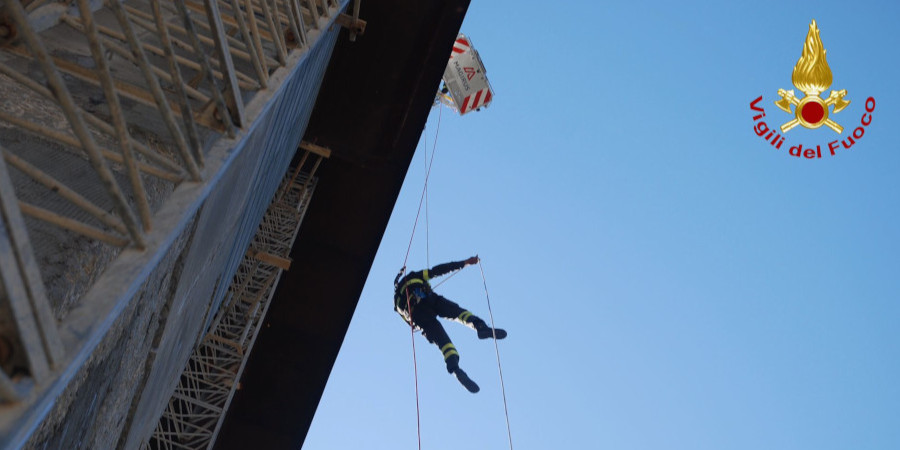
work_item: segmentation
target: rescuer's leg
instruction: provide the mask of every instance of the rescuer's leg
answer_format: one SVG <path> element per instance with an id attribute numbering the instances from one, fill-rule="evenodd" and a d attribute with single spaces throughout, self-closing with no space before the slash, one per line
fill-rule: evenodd
<path id="1" fill-rule="evenodd" d="M 468 376 L 461 368 L 457 367 L 453 373 L 457 379 L 469 392 L 473 393 L 477 393 L 480 389 L 478 385 L 472 380 Z"/>
<path id="2" fill-rule="evenodd" d="M 498 328 L 493 329 L 487 325 L 485 321 L 469 311 L 463 309 L 456 303 L 439 295 L 435 294 L 430 296 L 432 308 L 439 316 L 458 321 L 477 331 L 479 339 L 483 339 L 492 338 L 496 333 L 496 339 L 504 339 L 507 335 L 507 331 Z"/>
<path id="3" fill-rule="evenodd" d="M 413 312 L 413 319 L 416 325 L 420 327 L 424 336 L 429 342 L 434 344 L 441 350 L 446 364 L 448 372 L 452 373 L 454 369 L 458 367 L 459 355 L 455 347 L 444 329 L 433 314 L 428 314 L 424 313 L 422 308 L 416 307 Z"/>
<path id="4" fill-rule="evenodd" d="M 454 374 L 463 386 L 473 394 L 479 391 L 478 385 L 468 377 L 466 373 L 459 367 L 459 354 L 443 327 L 438 321 L 431 307 L 420 305 L 414 308 L 412 316 L 414 321 L 422 330 L 423 334 L 429 342 L 434 343 L 442 352 L 446 365 L 448 373 Z"/>

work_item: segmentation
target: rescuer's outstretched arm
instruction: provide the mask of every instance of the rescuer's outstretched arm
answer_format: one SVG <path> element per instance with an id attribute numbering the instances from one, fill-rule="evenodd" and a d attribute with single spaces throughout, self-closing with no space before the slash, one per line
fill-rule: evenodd
<path id="1" fill-rule="evenodd" d="M 429 278 L 438 277 L 462 268 L 468 265 L 476 264 L 480 261 L 476 255 L 465 260 L 440 264 L 434 267 L 429 270 Z"/>

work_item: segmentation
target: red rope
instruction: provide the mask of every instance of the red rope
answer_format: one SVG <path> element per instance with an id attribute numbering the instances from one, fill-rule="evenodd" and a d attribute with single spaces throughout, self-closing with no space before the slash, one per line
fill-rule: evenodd
<path id="1" fill-rule="evenodd" d="M 430 245 L 429 208 L 428 194 L 427 183 L 425 185 L 424 205 L 425 207 L 425 221 L 426 243 L 426 267 L 430 267 Z M 423 160 L 425 164 L 425 169 L 427 174 L 429 167 L 427 151 Z M 432 150 L 432 154 L 434 153 Z"/>
<path id="2" fill-rule="evenodd" d="M 405 267 L 408 261 L 408 257 L 410 252 L 422 207 L 425 196 L 427 191 L 428 181 L 433 164 L 433 160 L 436 152 L 436 147 L 433 148 L 423 188 L 418 207 L 413 229 L 404 260 L 403 267 Z M 438 122 L 435 139 L 435 146 L 436 144 L 437 136 L 439 132 L 441 116 L 443 114 L 439 113 L 439 117 Z M 426 155 L 427 153 L 427 147 L 426 149 Z"/>
<path id="3" fill-rule="evenodd" d="M 494 320 L 491 308 L 489 295 L 483 267 L 479 258 L 479 267 L 481 271 L 484 286 L 491 325 L 492 330 L 494 334 L 494 343 L 497 361 L 504 407 L 508 436 L 510 450 L 513 450 L 513 446 L 511 432 L 505 388 L 500 360 L 499 348 L 497 342 Z"/>
<path id="4" fill-rule="evenodd" d="M 426 266 L 430 268 L 430 245 L 429 220 L 429 215 L 427 187 L 427 177 L 426 175 L 425 192 L 425 217 L 426 239 Z M 439 111 L 438 126 L 437 126 L 432 148 L 432 154 L 431 161 L 426 169 L 427 172 L 430 173 L 430 169 L 433 164 L 433 159 L 436 148 L 443 108 L 440 108 Z"/>
<path id="5" fill-rule="evenodd" d="M 431 157 L 428 163 L 425 180 L 413 228 L 403 264 L 403 273 L 405 276 L 405 269 L 417 227 L 418 220 L 421 212 L 422 206 L 427 194 L 428 181 L 433 163 L 440 126 L 442 113 L 442 107 L 439 113 L 438 122 Z M 417 364 L 415 344 L 415 328 L 412 316 L 409 293 L 407 287 L 406 291 L 407 303 L 407 310 L 411 332 L 411 338 L 413 354 L 416 403 L 417 427 L 417 435 L 418 449 L 421 450 L 421 435 L 420 408 L 418 384 Z M 426 206 L 426 255 L 428 251 L 427 208 Z M 425 154 L 427 157 L 427 144 L 426 142 Z"/>
<path id="6" fill-rule="evenodd" d="M 421 450 L 421 436 L 420 413 L 418 382 L 417 369 L 417 362 L 415 344 L 415 328 L 412 319 L 412 313 L 410 305 L 410 297 L 407 286 L 406 290 L 407 312 L 409 315 L 409 321 L 411 328 L 411 338 L 413 354 L 415 386 L 417 422 L 417 435 L 418 449 Z"/>

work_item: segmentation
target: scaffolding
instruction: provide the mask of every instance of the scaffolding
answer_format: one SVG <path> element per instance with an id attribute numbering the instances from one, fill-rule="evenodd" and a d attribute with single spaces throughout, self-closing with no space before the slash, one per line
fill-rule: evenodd
<path id="1" fill-rule="evenodd" d="M 307 151 L 298 167 L 286 176 L 282 185 L 269 207 L 248 250 L 231 282 L 225 301 L 216 315 L 211 327 L 192 353 L 178 384 L 151 437 L 141 448 L 148 449 L 203 449 L 212 448 L 231 400 L 239 384 L 240 375 L 257 335 L 281 273 L 290 266 L 289 254 L 315 186 L 314 174 L 323 156 L 313 155 L 315 161 L 308 173 L 301 173 L 301 169 L 311 153 Z"/>
<path id="2" fill-rule="evenodd" d="M 217 212 L 239 228 L 222 230 L 220 238 L 234 232 L 236 245 L 245 245 L 278 179 L 293 154 L 305 128 L 335 37 L 334 22 L 361 34 L 365 21 L 340 13 L 349 0 L 75 0 L 63 3 L 50 0 L 0 0 L 0 133 L 13 138 L 0 141 L 0 446 L 23 444 L 80 371 L 170 247 L 205 210 Z M 230 291 L 224 301 L 217 290 L 210 298 L 209 309 L 223 312 L 213 320 L 217 325 L 234 323 L 225 312 L 237 307 L 246 317 L 261 318 L 270 290 L 286 261 L 284 227 L 295 233 L 315 183 L 313 176 L 324 152 L 306 150 L 310 159 L 279 194 L 282 216 L 265 219 L 248 255 L 255 264 L 238 266 L 226 247 L 219 250 L 220 274 L 245 277 L 246 289 L 263 289 L 261 282 L 271 280 L 263 299 L 250 306 L 238 298 L 251 294 Z M 102 262 L 75 299 L 82 305 L 60 304 L 49 291 L 42 255 L 57 253 L 72 242 L 90 248 Z M 222 200 L 228 182 L 252 189 L 241 210 L 227 210 L 207 198 Z M 32 238 L 35 226 L 58 230 L 58 241 Z M 209 342 L 253 343 L 225 333 Z M 223 174 L 239 163 L 253 170 L 235 177 Z M 255 336 L 255 323 L 248 325 L 246 337 Z M 69 308 L 80 308 L 75 315 L 67 316 Z M 116 281 L 98 289 L 101 281 Z M 308 74 L 297 68 L 310 65 Z"/>

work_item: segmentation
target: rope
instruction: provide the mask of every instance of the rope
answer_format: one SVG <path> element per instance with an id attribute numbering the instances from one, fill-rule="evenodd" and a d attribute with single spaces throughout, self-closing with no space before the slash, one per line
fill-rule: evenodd
<path id="1" fill-rule="evenodd" d="M 513 450 L 513 445 L 512 440 L 507 401 L 505 391 L 505 387 L 500 359 L 499 348 L 497 343 L 495 327 L 494 320 L 490 303 L 490 299 L 486 282 L 483 266 L 479 259 L 479 266 L 482 275 L 491 325 L 492 330 L 494 334 L 494 345 L 497 358 L 497 362 L 503 400 L 508 436 L 510 450 Z"/>
<path id="2" fill-rule="evenodd" d="M 460 269 L 453 272 L 448 276 L 443 279 L 438 283 L 433 286 L 432 289 L 433 290 L 437 289 L 438 287 L 453 277 L 457 274 L 461 272 L 461 269 Z"/>
<path id="3" fill-rule="evenodd" d="M 414 372 L 415 386 L 416 402 L 417 424 L 417 435 L 418 449 L 421 450 L 421 435 L 420 412 L 419 393 L 418 386 L 417 363 L 415 344 L 415 335 L 413 322 L 411 314 L 409 293 L 407 288 L 406 289 L 407 311 L 410 315 L 411 336 L 412 348 L 413 352 Z"/>
<path id="4" fill-rule="evenodd" d="M 425 220 L 426 242 L 426 267 L 430 267 L 430 247 L 429 206 L 427 188 L 427 180 L 426 178 L 425 189 Z M 426 170 L 430 173 L 430 169 L 433 164 L 433 158 L 436 148 L 443 108 L 439 108 L 438 126 L 435 135 L 432 148 L 432 156 L 431 161 Z M 426 158 L 427 156 L 427 147 L 426 149 Z"/>
<path id="5" fill-rule="evenodd" d="M 423 203 L 427 196 L 427 188 L 431 170 L 436 150 L 437 139 L 439 132 L 441 122 L 442 108 L 440 108 L 437 127 L 432 151 L 430 160 L 427 164 L 426 174 L 422 194 L 421 195 L 413 228 L 407 250 L 404 259 L 402 272 L 405 276 L 405 269 L 411 249 Z M 418 449 L 421 450 L 421 432 L 420 409 L 416 353 L 415 344 L 415 326 L 411 314 L 412 314 L 408 289 L 406 289 L 407 305 L 407 313 L 409 314 L 414 367 L 415 390 L 416 400 L 417 434 Z M 426 208 L 426 259 L 428 259 L 428 232 L 427 205 Z M 424 148 L 427 159 L 427 140 Z"/>
<path id="6" fill-rule="evenodd" d="M 438 122 L 430 159 L 427 155 L 427 142 L 425 148 L 426 175 L 412 231 L 402 267 L 401 278 L 405 275 L 405 271 L 417 227 L 423 204 L 425 208 L 426 256 L 426 266 L 430 266 L 428 195 L 428 182 L 433 164 L 440 127 L 443 108 L 439 108 Z M 502 394 L 509 445 L 510 450 L 513 450 L 512 436 L 505 390 L 505 386 L 496 335 L 494 320 L 483 265 L 479 259 L 479 266 L 483 281 L 491 325 L 494 336 L 494 343 Z M 413 356 L 416 403 L 417 429 L 417 437 L 418 449 L 421 450 L 421 431 L 420 404 L 418 384 L 417 358 L 415 344 L 415 327 L 412 315 L 410 296 L 407 287 L 406 292 L 407 311 L 409 318 Z M 434 286 L 435 289 L 461 271 L 456 271 Z"/>
<path id="7" fill-rule="evenodd" d="M 430 267 L 430 252 L 429 243 L 430 243 L 429 222 L 428 191 L 427 193 L 427 183 L 425 184 L 424 195 L 425 219 L 426 245 L 426 267 Z M 427 174 L 429 167 L 429 162 L 427 150 L 427 142 L 423 160 L 425 171 Z"/>
<path id="8" fill-rule="evenodd" d="M 404 260 L 403 267 L 406 266 L 414 237 L 426 192 L 427 192 L 428 181 L 433 164 L 433 160 L 436 152 L 436 147 L 433 147 L 432 153 L 427 171 L 423 188 L 418 207 L 413 229 Z M 438 123 L 435 138 L 435 146 L 441 122 L 441 113 L 439 113 Z M 426 149 L 426 155 L 427 153 L 427 147 Z"/>

